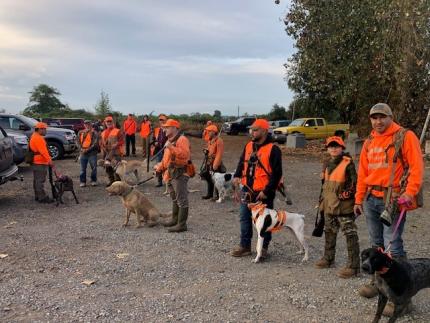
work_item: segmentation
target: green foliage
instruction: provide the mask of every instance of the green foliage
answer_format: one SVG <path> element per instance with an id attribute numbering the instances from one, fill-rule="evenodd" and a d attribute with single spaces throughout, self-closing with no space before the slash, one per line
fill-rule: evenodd
<path id="1" fill-rule="evenodd" d="M 285 108 L 282 106 L 280 106 L 276 103 L 275 103 L 272 108 L 272 109 L 266 116 L 267 119 L 272 121 L 273 120 L 286 120 L 290 118 L 292 118 L 288 116 L 292 114 L 288 112 L 287 112 Z"/>
<path id="2" fill-rule="evenodd" d="M 327 117 L 337 115 L 341 121 L 356 124 L 364 124 L 370 107 L 379 102 L 387 102 L 392 108 L 397 119 L 404 125 L 411 128 L 421 127 L 426 113 L 424 108 L 430 96 L 430 43 L 429 23 L 430 19 L 430 4 L 428 0 L 328 0 L 322 1 L 292 0 L 290 9 L 285 19 L 287 33 L 295 39 L 297 51 L 286 65 L 288 85 L 297 93 L 295 103 L 298 116 L 303 113 Z"/>
<path id="3" fill-rule="evenodd" d="M 26 115 L 36 117 L 46 116 L 55 112 L 59 112 L 65 109 L 67 107 L 57 97 L 61 95 L 59 91 L 53 87 L 45 84 L 40 84 L 34 87 L 30 94 L 29 103 L 22 114 Z"/>
<path id="4" fill-rule="evenodd" d="M 108 94 L 101 90 L 100 97 L 94 108 L 98 117 L 102 119 L 106 117 L 108 115 L 113 113 L 112 108 Z"/>

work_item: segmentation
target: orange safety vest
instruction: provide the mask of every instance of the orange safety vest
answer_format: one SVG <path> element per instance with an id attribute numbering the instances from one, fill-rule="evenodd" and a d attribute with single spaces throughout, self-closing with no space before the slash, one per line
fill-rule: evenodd
<path id="1" fill-rule="evenodd" d="M 344 155 L 342 160 L 333 171 L 329 174 L 327 167 L 325 173 L 325 178 L 323 186 L 322 196 L 322 200 L 320 208 L 326 214 L 335 215 L 348 214 L 353 212 L 354 199 L 344 200 L 340 200 L 339 196 L 344 188 L 346 169 L 351 162 L 351 158 Z"/>
<path id="2" fill-rule="evenodd" d="M 110 147 L 118 142 L 118 138 L 120 133 L 120 129 L 116 128 L 113 128 L 109 133 L 108 131 L 109 129 L 104 130 L 102 133 L 102 138 L 103 146 L 108 149 L 110 149 Z M 122 155 L 122 147 L 117 147 L 115 153 L 120 156 Z"/>
<path id="3" fill-rule="evenodd" d="M 83 149 L 86 149 L 90 147 L 91 145 L 92 140 L 91 139 L 92 135 L 92 131 L 90 131 L 85 133 L 86 135 L 84 138 L 84 132 L 81 132 L 80 137 L 80 144 Z"/>
<path id="4" fill-rule="evenodd" d="M 261 166 L 259 162 L 256 162 L 255 167 L 254 177 L 254 181 L 252 189 L 255 191 L 262 191 L 268 184 L 270 180 L 270 175 L 272 171 L 270 164 L 270 156 L 273 145 L 273 143 L 269 143 L 261 147 L 260 147 L 256 153 L 258 159 L 264 167 Z M 250 142 L 245 146 L 244 164 L 241 181 L 242 185 L 247 185 L 247 181 L 246 176 L 248 170 L 249 164 L 249 160 L 253 151 L 253 142 Z"/>
<path id="5" fill-rule="evenodd" d="M 141 129 L 140 134 L 142 138 L 146 138 L 148 137 L 150 133 L 150 129 L 151 125 L 150 121 L 143 121 L 141 124 Z"/>

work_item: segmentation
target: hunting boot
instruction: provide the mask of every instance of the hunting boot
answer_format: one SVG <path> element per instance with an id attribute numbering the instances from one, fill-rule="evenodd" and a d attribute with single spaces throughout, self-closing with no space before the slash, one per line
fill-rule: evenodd
<path id="1" fill-rule="evenodd" d="M 348 264 L 342 268 L 338 271 L 337 276 L 341 278 L 347 279 L 358 275 L 360 271 L 359 245 L 358 240 L 358 235 L 354 232 L 355 233 L 346 235 L 347 242 L 348 258 Z"/>
<path id="2" fill-rule="evenodd" d="M 188 207 L 184 207 L 186 208 L 179 208 L 178 221 L 177 225 L 174 226 L 169 228 L 168 231 L 169 232 L 174 232 L 178 233 L 180 232 L 187 231 L 187 226 L 186 224 L 188 216 Z"/>
<path id="3" fill-rule="evenodd" d="M 249 247 L 236 246 L 230 253 L 230 255 L 234 257 L 242 257 L 246 256 L 251 255 L 251 248 Z"/>
<path id="4" fill-rule="evenodd" d="M 213 197 L 214 189 L 214 184 L 211 179 L 206 179 L 207 185 L 207 192 L 206 196 L 202 196 L 202 199 L 206 200 L 207 199 L 211 199 Z"/>
<path id="5" fill-rule="evenodd" d="M 364 285 L 359 288 L 358 292 L 360 296 L 367 298 L 371 298 L 376 297 L 379 293 L 379 292 L 375 285 L 375 277 L 373 274 L 369 283 Z M 380 246 L 373 246 L 374 248 L 378 248 Z"/>
<path id="6" fill-rule="evenodd" d="M 318 261 L 315 263 L 314 267 L 318 269 L 322 269 L 331 267 L 333 265 L 335 258 L 335 253 L 336 243 L 337 233 L 329 232 L 325 231 L 325 248 L 323 257 Z"/>
<path id="7" fill-rule="evenodd" d="M 173 203 L 172 210 L 172 216 L 170 220 L 166 222 L 164 222 L 161 224 L 165 227 L 172 227 L 177 225 L 178 223 L 178 221 L 179 207 L 177 203 Z"/>

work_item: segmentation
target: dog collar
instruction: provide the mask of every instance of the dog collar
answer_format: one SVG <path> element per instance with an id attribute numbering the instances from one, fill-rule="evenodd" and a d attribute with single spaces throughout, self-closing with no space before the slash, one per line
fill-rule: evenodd
<path id="1" fill-rule="evenodd" d="M 391 268 L 387 267 L 383 267 L 380 271 L 375 271 L 380 275 L 386 274 L 389 270 Z"/>

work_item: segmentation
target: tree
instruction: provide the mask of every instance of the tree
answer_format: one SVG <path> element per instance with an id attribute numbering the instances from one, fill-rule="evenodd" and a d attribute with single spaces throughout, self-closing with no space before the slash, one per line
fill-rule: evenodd
<path id="1" fill-rule="evenodd" d="M 34 87 L 30 94 L 29 103 L 27 107 L 23 113 L 26 115 L 38 117 L 45 116 L 53 113 L 58 112 L 65 108 L 65 105 L 59 100 L 60 92 L 55 88 L 45 84 L 40 84 Z"/>
<path id="2" fill-rule="evenodd" d="M 282 106 L 280 106 L 276 103 L 275 103 L 272 108 L 272 109 L 267 116 L 268 119 L 271 120 L 283 120 L 287 119 L 287 113 L 286 109 Z"/>
<path id="3" fill-rule="evenodd" d="M 221 111 L 219 110 L 215 110 L 213 116 L 215 119 L 221 119 L 222 117 Z"/>
<path id="4" fill-rule="evenodd" d="M 416 129 L 422 126 L 425 113 L 424 105 L 428 103 L 430 92 L 430 36 L 429 28 L 430 8 L 427 0 L 330 0 L 322 1 L 292 0 L 292 5 L 285 19 L 287 33 L 294 38 L 297 51 L 286 64 L 288 85 L 297 93 L 297 99 L 315 114 L 319 113 L 323 116 L 338 114 L 341 121 L 357 124 L 366 117 L 371 106 L 378 102 L 386 102 L 392 107 L 396 117 L 405 126 Z"/>
<path id="5" fill-rule="evenodd" d="M 98 117 L 103 118 L 105 117 L 113 112 L 112 109 L 108 95 L 108 94 L 103 91 L 101 91 L 100 98 L 98 102 L 96 103 L 95 108 L 96 113 Z"/>

